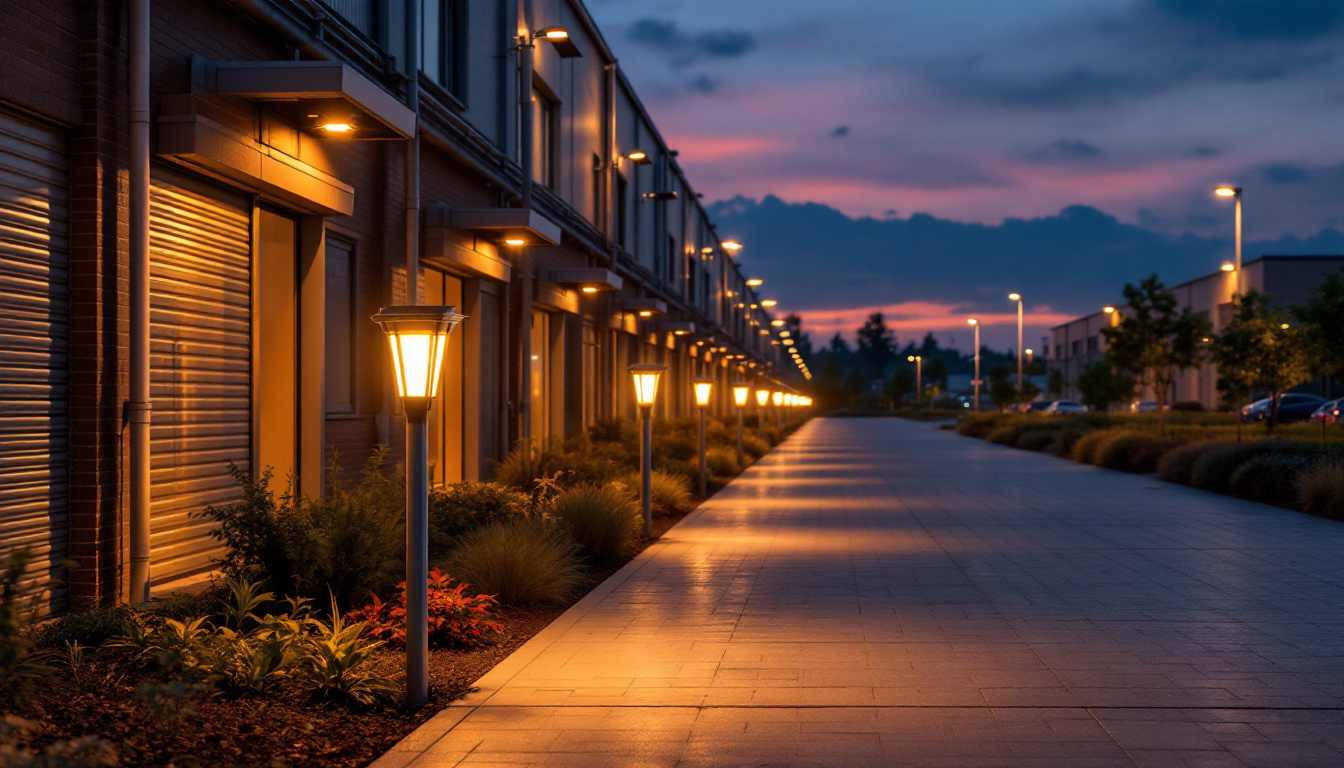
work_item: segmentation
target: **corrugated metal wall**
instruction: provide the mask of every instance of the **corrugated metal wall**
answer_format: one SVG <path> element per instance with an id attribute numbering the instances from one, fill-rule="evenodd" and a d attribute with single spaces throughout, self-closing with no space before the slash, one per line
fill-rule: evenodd
<path id="1" fill-rule="evenodd" d="M 239 488 L 229 473 L 230 461 L 249 471 L 251 456 L 251 219 L 249 202 L 203 184 L 157 173 L 151 188 L 151 341 L 152 451 L 151 572 L 155 585 L 208 572 L 220 548 L 209 535 L 212 525 L 198 515 L 206 506 L 227 504 L 239 497 Z"/>
<path id="2" fill-rule="evenodd" d="M 43 590 L 40 609 L 44 614 L 66 608 L 63 564 L 68 550 L 67 481 L 68 407 L 68 164 L 63 134 L 0 113 L 0 559 L 18 547 L 31 546 L 37 558 L 30 566 L 29 587 Z"/>

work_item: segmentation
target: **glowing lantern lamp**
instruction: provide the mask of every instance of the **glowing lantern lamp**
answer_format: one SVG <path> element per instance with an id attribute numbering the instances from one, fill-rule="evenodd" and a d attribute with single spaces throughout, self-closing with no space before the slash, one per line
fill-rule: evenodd
<path id="1" fill-rule="evenodd" d="M 770 390 L 763 388 L 758 388 L 755 394 L 758 407 L 757 415 L 760 437 L 763 441 L 767 440 L 765 421 L 765 409 L 769 401 L 771 394 Z"/>
<path id="2" fill-rule="evenodd" d="M 381 326 L 388 339 L 394 370 L 394 377 L 407 422 L 406 445 L 406 543 L 406 702 L 413 707 L 425 705 L 428 697 L 428 519 L 428 451 L 427 412 L 438 391 L 450 333 L 465 317 L 450 306 L 390 306 L 380 310 L 372 319 Z"/>
<path id="3" fill-rule="evenodd" d="M 641 502 L 645 536 L 651 538 L 653 534 L 651 504 L 652 408 L 655 402 L 660 377 L 666 369 L 665 365 L 650 363 L 629 365 L 628 370 L 633 377 L 635 399 L 641 414 Z"/>
<path id="4" fill-rule="evenodd" d="M 710 403 L 713 389 L 716 380 L 711 378 L 697 378 L 693 384 L 696 404 L 699 411 L 699 483 L 700 497 L 707 497 L 706 431 L 706 410 Z"/>

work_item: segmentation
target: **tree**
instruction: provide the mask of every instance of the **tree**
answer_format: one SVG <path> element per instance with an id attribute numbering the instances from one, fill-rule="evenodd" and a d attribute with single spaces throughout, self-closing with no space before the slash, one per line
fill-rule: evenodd
<path id="1" fill-rule="evenodd" d="M 1344 370 L 1344 317 L 1344 268 L 1338 271 L 1325 274 L 1306 304 L 1296 308 L 1295 313 L 1302 323 L 1306 333 L 1319 370 L 1327 376 L 1327 397 L 1330 393 L 1331 378 Z"/>
<path id="2" fill-rule="evenodd" d="M 865 323 L 857 332 L 857 353 L 867 364 L 873 377 L 883 377 L 887 365 L 896 360 L 895 351 L 896 340 L 894 333 L 886 326 L 883 313 L 877 312 L 871 314 Z"/>
<path id="3" fill-rule="evenodd" d="M 1209 336 L 1212 327 L 1203 313 L 1193 313 L 1188 307 L 1178 310 L 1179 301 L 1175 294 L 1165 287 L 1154 273 L 1137 285 L 1127 284 L 1123 292 L 1126 304 L 1124 317 L 1117 326 L 1100 331 L 1107 341 L 1107 357 L 1120 371 L 1132 374 L 1150 385 L 1157 401 L 1160 435 L 1165 433 L 1166 405 L 1173 381 L 1180 371 L 1198 365 L 1202 354 L 1202 339 Z"/>
<path id="4" fill-rule="evenodd" d="M 1047 381 L 1047 395 L 1053 399 L 1058 399 L 1062 398 L 1066 383 L 1063 373 L 1059 368 L 1050 371 Z"/>
<path id="5" fill-rule="evenodd" d="M 1212 345 L 1212 354 L 1220 372 L 1219 389 L 1242 397 L 1253 388 L 1268 390 L 1271 401 L 1268 427 L 1271 432 L 1276 425 L 1279 400 L 1287 389 L 1310 380 L 1314 368 L 1309 331 L 1301 325 L 1293 325 L 1291 310 L 1273 304 L 1267 294 L 1252 290 L 1236 301 L 1232 318 L 1224 332 Z"/>
<path id="6" fill-rule="evenodd" d="M 1018 392 L 1019 402 L 1031 402 L 1042 393 L 1040 388 L 1028 378 L 1024 380 Z"/>
<path id="7" fill-rule="evenodd" d="M 924 382 L 929 386 L 936 386 L 942 389 L 946 389 L 948 373 L 948 367 L 946 361 L 939 355 L 923 358 L 923 374 Z"/>
<path id="8" fill-rule="evenodd" d="M 999 366 L 990 371 L 989 378 L 989 386 L 991 402 L 1002 411 L 1018 401 L 1018 390 L 1013 384 L 1009 370 L 1006 366 Z"/>
<path id="9" fill-rule="evenodd" d="M 903 366 L 895 369 L 884 385 L 884 395 L 892 402 L 892 409 L 897 407 L 915 390 L 915 381 L 914 372 L 910 367 Z"/>
<path id="10" fill-rule="evenodd" d="M 844 355 L 850 352 L 848 344 L 838 331 L 830 341 L 827 351 L 839 355 Z"/>
<path id="11" fill-rule="evenodd" d="M 1108 360 L 1102 360 L 1086 367 L 1077 377 L 1075 384 L 1079 391 L 1083 402 L 1099 411 L 1108 412 L 1113 405 L 1127 400 L 1132 397 L 1136 383 L 1134 378 L 1118 368 Z"/>

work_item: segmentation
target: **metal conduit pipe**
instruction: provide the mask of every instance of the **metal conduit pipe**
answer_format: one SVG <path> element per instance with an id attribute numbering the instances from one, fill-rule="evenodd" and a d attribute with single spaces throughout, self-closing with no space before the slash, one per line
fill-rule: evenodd
<path id="1" fill-rule="evenodd" d="M 130 0 L 128 26 L 129 38 L 128 85 L 129 107 L 129 286 L 130 356 L 128 417 L 129 421 L 129 466 L 128 483 L 130 553 L 129 602 L 136 604 L 147 602 L 150 596 L 150 423 L 152 407 L 150 389 L 150 262 L 149 254 L 150 91 L 150 0 Z"/>
<path id="2" fill-rule="evenodd" d="M 405 0 L 407 85 L 406 83 L 406 105 L 417 117 L 412 136 L 407 140 L 405 183 L 405 195 L 406 199 L 405 222 L 407 291 L 407 304 L 418 305 L 420 177 L 419 96 L 418 84 L 420 65 L 421 31 L 421 0 Z"/>
<path id="3" fill-rule="evenodd" d="M 533 295 L 532 266 L 529 250 L 525 245 L 517 249 L 517 266 L 520 280 L 519 327 L 519 343 L 518 434 L 521 441 L 526 442 L 531 439 L 531 402 L 530 379 L 532 353 L 531 344 L 531 311 Z M 532 93 L 534 43 L 530 16 L 526 19 L 528 28 L 517 44 L 518 58 L 518 100 L 520 107 L 519 149 L 522 174 L 521 207 L 525 210 L 532 208 L 533 172 L 533 114 Z"/>

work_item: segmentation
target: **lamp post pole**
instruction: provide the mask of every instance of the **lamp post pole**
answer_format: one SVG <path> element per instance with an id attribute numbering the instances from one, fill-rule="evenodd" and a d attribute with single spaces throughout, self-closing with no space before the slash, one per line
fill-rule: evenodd
<path id="1" fill-rule="evenodd" d="M 428 446 L 427 413 L 437 393 L 450 332 L 465 318 L 452 306 L 393 306 L 384 308 L 371 318 L 381 326 L 388 338 L 398 393 L 402 401 L 407 426 L 406 443 L 406 700 L 410 707 L 424 706 L 428 698 Z"/>
<path id="2" fill-rule="evenodd" d="M 706 411 L 711 399 L 713 387 L 715 380 L 710 378 L 702 378 L 694 381 L 694 390 L 696 402 L 699 412 L 698 437 L 699 491 L 701 499 L 707 497 L 706 424 L 707 420 Z"/>
<path id="3" fill-rule="evenodd" d="M 981 384 L 980 375 L 980 326 L 977 319 L 970 319 L 968 323 L 974 327 L 974 368 L 973 389 L 974 396 L 973 409 L 974 414 L 978 414 L 980 409 L 980 388 Z"/>
<path id="4" fill-rule="evenodd" d="M 666 369 L 665 365 L 653 363 L 629 365 L 628 370 L 633 375 L 634 393 L 641 417 L 640 461 L 641 469 L 641 506 L 645 538 L 652 538 L 653 534 L 651 503 L 652 411 L 661 375 Z"/>
<path id="5" fill-rule="evenodd" d="M 1242 189 L 1237 187 L 1235 199 L 1235 254 L 1236 286 L 1237 296 L 1240 297 L 1244 291 L 1242 263 L 1242 247 L 1243 243 L 1242 234 Z"/>
<path id="6" fill-rule="evenodd" d="M 1013 293 L 1009 295 L 1009 300 L 1017 302 L 1017 386 L 1020 391 L 1023 384 L 1023 348 L 1024 344 L 1023 333 L 1023 299 L 1021 295 L 1017 293 Z"/>
<path id="7" fill-rule="evenodd" d="M 915 403 L 917 407 L 922 398 L 922 356 L 908 356 L 907 360 L 916 363 L 916 382 Z"/>

